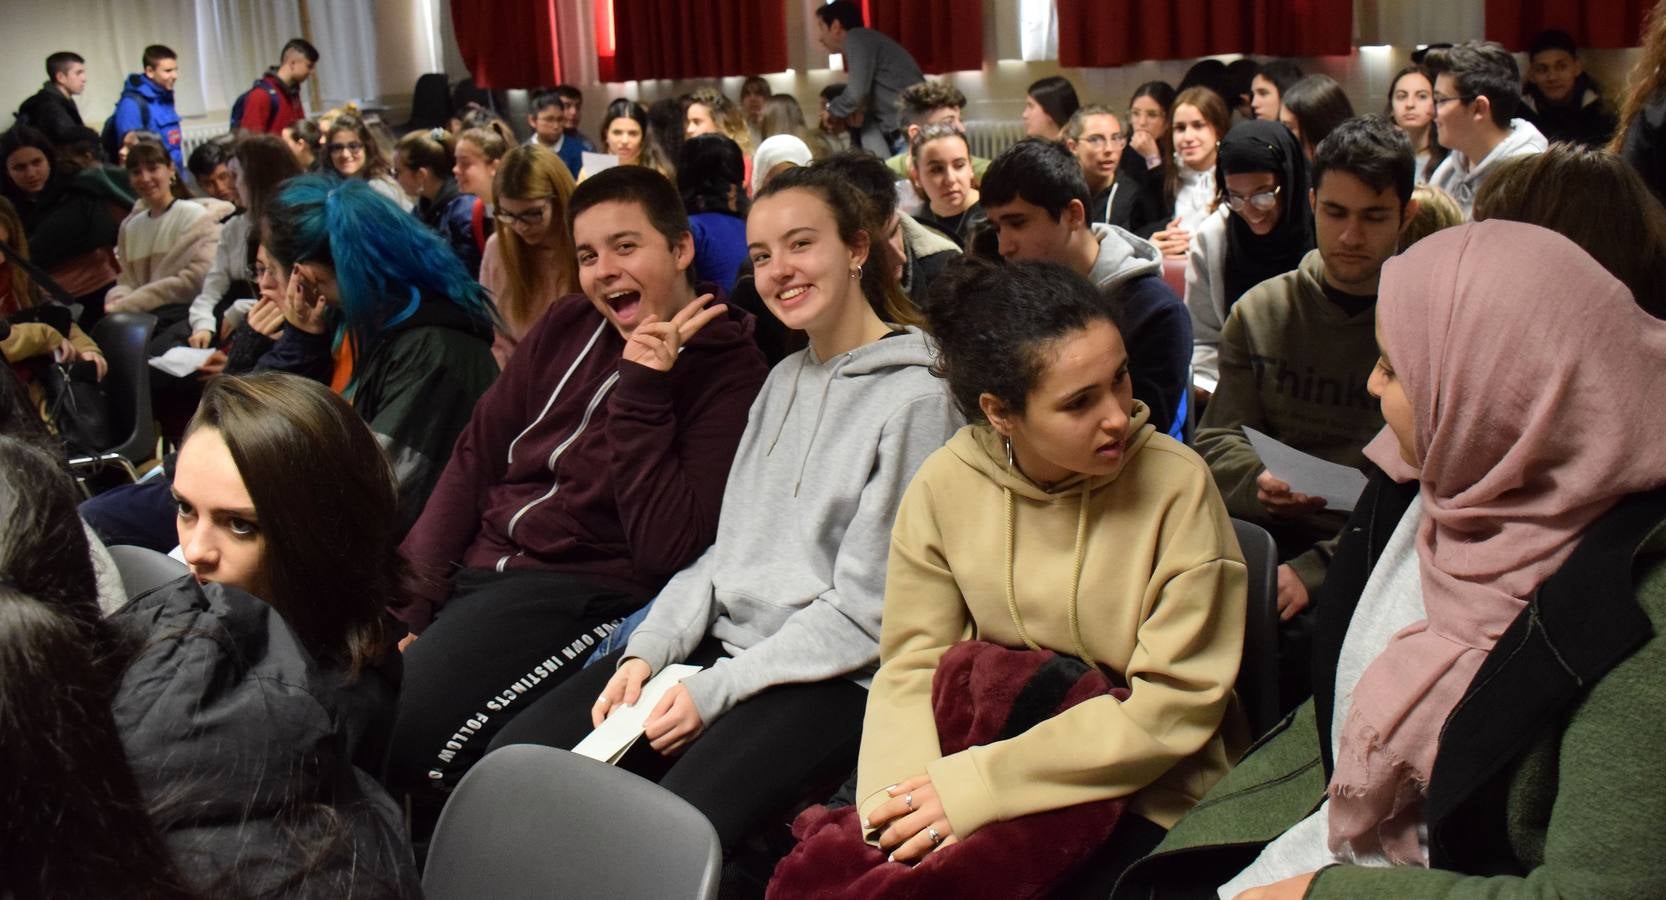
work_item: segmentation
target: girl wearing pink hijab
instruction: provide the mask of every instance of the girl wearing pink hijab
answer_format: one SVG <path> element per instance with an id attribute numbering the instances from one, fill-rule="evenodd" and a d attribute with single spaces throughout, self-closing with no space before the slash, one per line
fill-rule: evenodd
<path id="1" fill-rule="evenodd" d="M 1279 898 L 1666 896 L 1666 861 L 1657 830 L 1666 817 L 1666 714 L 1666 452 L 1659 398 L 1666 395 L 1666 324 L 1643 312 L 1623 285 L 1569 240 L 1536 225 L 1494 220 L 1445 230 L 1384 266 L 1377 318 L 1381 359 L 1369 382 L 1388 426 L 1365 453 L 1378 468 L 1352 516 L 1315 604 L 1314 697 L 1250 754 L 1123 881 L 1116 896 Z"/>

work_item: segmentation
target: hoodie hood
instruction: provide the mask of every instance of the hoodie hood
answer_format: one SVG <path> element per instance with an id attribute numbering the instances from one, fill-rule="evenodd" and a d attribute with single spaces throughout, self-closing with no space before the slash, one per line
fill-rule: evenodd
<path id="1" fill-rule="evenodd" d="M 936 230 L 921 224 L 906 212 L 898 211 L 899 218 L 904 236 L 905 247 L 913 259 L 944 252 L 961 253 L 960 247 Z"/>
<path id="2" fill-rule="evenodd" d="M 130 91 L 137 92 L 151 102 L 172 105 L 174 101 L 174 90 L 165 89 L 142 73 L 134 73 L 127 77 L 124 88 Z"/>
<path id="3" fill-rule="evenodd" d="M 1003 488 L 1028 499 L 1045 503 L 1072 501 L 1084 490 L 1095 491 L 1115 481 L 1156 432 L 1155 428 L 1149 424 L 1149 408 L 1141 401 L 1135 400 L 1129 419 L 1127 449 L 1115 471 L 1100 475 L 1077 475 L 1048 490 L 1041 487 L 1013 467 L 1008 467 L 1006 441 L 988 424 L 972 425 L 961 429 L 947 444 L 948 449 L 964 462 Z"/>
<path id="4" fill-rule="evenodd" d="M 886 375 L 896 370 L 914 367 L 929 368 L 933 361 L 933 351 L 925 334 L 917 328 L 908 327 L 889 336 L 846 352 L 826 361 L 816 360 L 813 349 L 808 348 L 783 361 L 776 369 L 792 372 L 790 386 L 778 419 L 767 426 L 770 434 L 769 452 L 773 452 L 793 416 L 794 407 L 813 391 L 817 398 L 817 413 L 809 436 L 804 445 L 796 482 L 801 483 L 805 466 L 820 435 L 828 408 L 830 395 L 836 390 L 862 390 L 857 387 L 847 387 L 855 379 Z"/>
<path id="5" fill-rule="evenodd" d="M 1089 279 L 1102 289 L 1120 287 L 1135 278 L 1161 274 L 1161 254 L 1154 244 L 1121 227 L 1095 222 L 1091 227 L 1099 242 L 1099 253 L 1089 273 Z"/>

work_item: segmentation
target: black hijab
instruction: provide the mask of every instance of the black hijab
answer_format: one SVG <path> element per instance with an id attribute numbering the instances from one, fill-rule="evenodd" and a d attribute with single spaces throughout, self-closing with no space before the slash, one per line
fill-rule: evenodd
<path id="1" fill-rule="evenodd" d="M 1223 267 L 1226 305 L 1228 309 L 1247 291 L 1263 281 L 1297 268 L 1304 255 L 1315 246 L 1312 211 L 1309 203 L 1307 161 L 1298 141 L 1284 125 L 1274 121 L 1256 120 L 1236 123 L 1219 146 L 1216 181 L 1222 204 L 1226 199 L 1226 175 L 1269 171 L 1278 177 L 1282 216 L 1268 235 L 1256 235 L 1239 214 L 1228 213 L 1226 258 Z"/>

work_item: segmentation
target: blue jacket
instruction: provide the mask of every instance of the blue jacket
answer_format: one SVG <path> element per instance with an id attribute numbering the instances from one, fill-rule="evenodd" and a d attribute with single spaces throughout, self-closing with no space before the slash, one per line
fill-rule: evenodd
<path id="1" fill-rule="evenodd" d="M 177 170 L 183 174 L 185 167 L 182 138 L 181 121 L 174 104 L 174 92 L 163 88 L 140 72 L 128 76 L 115 110 L 115 128 L 118 141 L 131 131 L 138 129 L 149 130 L 160 134 Z M 144 97 L 146 109 L 142 112 L 136 95 Z"/>
<path id="2" fill-rule="evenodd" d="M 478 200 L 473 194 L 460 193 L 454 179 L 448 177 L 439 194 L 432 200 L 420 197 L 413 213 L 443 238 L 474 278 L 478 278 L 482 259 L 483 242 L 476 239 L 474 213 Z M 488 215 L 482 218 L 481 228 L 482 234 L 490 234 L 490 219 Z"/>

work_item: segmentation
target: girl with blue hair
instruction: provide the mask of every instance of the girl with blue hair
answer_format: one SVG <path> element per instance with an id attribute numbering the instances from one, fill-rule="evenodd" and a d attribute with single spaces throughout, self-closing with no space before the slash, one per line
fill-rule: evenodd
<path id="1" fill-rule="evenodd" d="M 291 271 L 285 297 L 286 338 L 296 350 L 332 370 L 330 385 L 352 402 L 390 456 L 399 483 L 401 524 L 408 526 L 420 512 L 479 396 L 499 371 L 490 351 L 495 314 L 486 294 L 440 237 L 363 182 L 308 175 L 290 182 L 266 212 L 263 243 L 276 264 Z"/>

